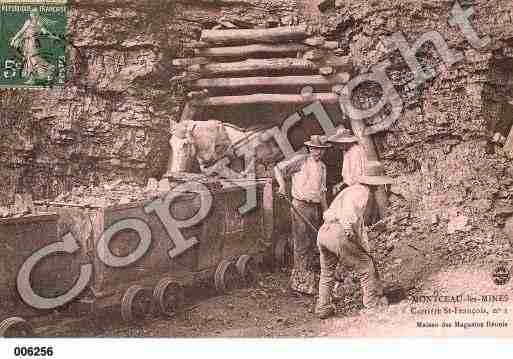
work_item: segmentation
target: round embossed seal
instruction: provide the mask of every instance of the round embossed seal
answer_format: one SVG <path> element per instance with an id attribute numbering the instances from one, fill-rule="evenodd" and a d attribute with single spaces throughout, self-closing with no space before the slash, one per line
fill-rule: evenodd
<path id="1" fill-rule="evenodd" d="M 505 284 L 508 283 L 511 278 L 511 271 L 510 267 L 506 262 L 502 261 L 497 264 L 492 273 L 492 278 L 495 284 L 500 286 Z"/>

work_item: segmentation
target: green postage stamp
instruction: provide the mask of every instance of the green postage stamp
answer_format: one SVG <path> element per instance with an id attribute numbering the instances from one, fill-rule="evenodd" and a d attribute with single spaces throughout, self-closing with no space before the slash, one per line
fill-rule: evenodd
<path id="1" fill-rule="evenodd" d="M 64 86 L 66 73 L 66 43 L 65 39 L 67 23 L 66 0 L 0 0 L 0 88 L 43 88 L 55 86 Z"/>

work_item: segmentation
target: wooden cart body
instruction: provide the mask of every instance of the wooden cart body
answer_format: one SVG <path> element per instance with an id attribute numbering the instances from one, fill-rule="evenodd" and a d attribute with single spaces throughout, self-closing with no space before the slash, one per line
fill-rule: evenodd
<path id="1" fill-rule="evenodd" d="M 244 215 L 240 214 L 239 209 L 246 201 L 244 188 L 236 185 L 225 184 L 221 191 L 212 192 L 212 206 L 206 218 L 198 224 L 191 227 L 180 229 L 186 239 L 194 237 L 198 240 L 197 244 L 174 258 L 170 257 L 169 253 L 175 246 L 164 225 L 155 213 L 146 213 L 145 209 L 150 202 L 148 201 L 115 206 L 96 210 L 92 219 L 96 231 L 94 249 L 103 231 L 119 221 L 130 218 L 140 219 L 149 225 L 152 233 L 152 243 L 149 252 L 135 263 L 125 268 L 114 268 L 104 264 L 96 254 L 94 259 L 95 276 L 90 286 L 100 306 L 116 303 L 127 288 L 135 283 L 152 287 L 162 277 L 175 278 L 177 283 L 187 286 L 211 277 L 222 259 L 235 258 L 243 254 L 257 255 L 262 252 L 261 241 L 265 236 L 263 192 L 264 184 L 256 184 L 257 196 L 257 205 L 254 210 Z M 173 217 L 180 220 L 192 218 L 202 205 L 200 195 L 196 193 L 183 193 L 170 204 L 170 212 Z M 117 256 L 125 256 L 134 251 L 139 243 L 139 238 L 135 231 L 117 233 L 111 241 L 111 252 Z"/>
<path id="2" fill-rule="evenodd" d="M 268 196 L 264 195 L 265 182 L 229 184 L 224 182 L 221 189 L 209 192 L 212 196 L 212 205 L 205 219 L 192 227 L 180 229 L 186 240 L 195 237 L 198 243 L 172 259 L 168 252 L 174 248 L 174 242 L 156 213 L 145 210 L 152 200 L 98 208 L 82 208 L 71 206 L 39 206 L 38 211 L 47 211 L 42 215 L 0 220 L 0 298 L 2 304 L 1 317 L 20 316 L 27 318 L 41 315 L 41 312 L 24 304 L 17 292 L 16 277 L 21 266 L 32 254 L 53 243 L 61 241 L 65 235 L 71 233 L 79 245 L 79 250 L 72 254 L 62 253 L 49 256 L 40 261 L 32 272 L 31 281 L 34 292 L 45 297 L 54 297 L 64 294 L 75 284 L 83 264 L 93 264 L 93 275 L 86 290 L 70 304 L 94 313 L 98 308 L 119 305 L 128 288 L 135 285 L 153 288 L 162 278 L 171 278 L 182 286 L 194 285 L 203 280 L 211 281 L 220 262 L 226 259 L 235 259 L 244 254 L 260 257 L 267 248 L 261 244 L 272 235 L 272 223 L 265 223 L 273 206 L 272 191 L 267 187 Z M 126 267 L 112 267 L 102 262 L 98 256 L 99 242 L 103 233 L 114 224 L 129 218 L 145 221 L 151 231 L 151 245 L 147 253 L 136 262 Z M 193 217 L 201 207 L 201 196 L 197 193 L 181 193 L 170 203 L 170 213 L 175 219 L 184 220 Z M 109 248 L 114 255 L 121 257 L 128 255 L 136 249 L 140 241 L 137 231 L 123 230 L 113 236 Z M 256 208 L 242 216 L 239 210 L 246 202 L 246 188 L 256 189 L 257 197 Z"/>
<path id="3" fill-rule="evenodd" d="M 77 208 L 69 206 L 45 206 L 44 210 L 52 214 L 4 220 L 0 222 L 0 272 L 0 295 L 3 302 L 10 302 L 11 306 L 4 306 L 11 315 L 21 315 L 16 308 L 22 304 L 16 290 L 16 275 L 23 262 L 35 252 L 52 243 L 61 241 L 64 235 L 71 233 L 81 247 L 73 254 L 57 254 L 41 260 L 31 276 L 35 292 L 46 297 L 54 297 L 63 294 L 70 289 L 78 278 L 81 264 L 93 263 L 93 274 L 88 287 L 76 302 L 92 304 L 94 308 L 118 304 L 125 291 L 134 284 L 152 287 L 162 278 L 175 278 L 177 283 L 185 286 L 194 284 L 198 281 L 211 278 L 222 259 L 235 258 L 243 254 L 258 255 L 262 253 L 262 239 L 267 236 L 264 221 L 264 207 L 272 207 L 272 202 L 264 205 L 264 182 L 231 184 L 225 182 L 220 190 L 210 191 L 212 197 L 212 205 L 205 219 L 192 227 L 180 229 L 186 240 L 195 237 L 198 243 L 172 259 L 168 253 L 174 248 L 174 242 L 156 213 L 145 210 L 151 200 L 98 208 Z M 147 253 L 136 262 L 126 267 L 112 267 L 102 262 L 98 255 L 98 244 L 102 235 L 111 225 L 126 219 L 136 219 L 144 221 L 151 230 L 151 245 Z M 192 218 L 201 206 L 201 196 L 197 193 L 181 193 L 170 203 L 170 214 L 179 221 Z M 114 255 L 121 257 L 127 256 L 136 249 L 140 241 L 138 234 L 133 229 L 117 232 L 112 238 L 109 248 Z M 255 209 L 243 215 L 238 211 L 246 202 L 246 189 L 252 186 L 256 188 L 257 200 Z"/>

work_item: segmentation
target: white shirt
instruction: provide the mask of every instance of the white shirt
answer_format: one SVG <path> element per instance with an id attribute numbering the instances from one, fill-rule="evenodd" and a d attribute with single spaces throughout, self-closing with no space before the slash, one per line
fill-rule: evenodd
<path id="1" fill-rule="evenodd" d="M 358 144 L 353 144 L 348 151 L 344 153 L 342 174 L 343 182 L 350 186 L 358 183 L 358 178 L 364 174 L 364 170 L 367 162 L 367 159 L 365 151 L 362 145 Z"/>
<path id="2" fill-rule="evenodd" d="M 348 187 L 338 194 L 331 204 L 329 208 L 324 214 L 325 222 L 338 221 L 341 223 L 345 230 L 354 231 L 364 245 L 364 246 L 368 246 L 367 236 L 364 225 L 364 216 L 370 194 L 368 187 L 359 184 Z"/>
<path id="3" fill-rule="evenodd" d="M 327 191 L 326 184 L 326 165 L 321 161 L 317 161 L 309 155 L 304 154 L 295 156 L 289 160 L 280 163 L 279 167 L 285 177 L 292 177 L 292 197 L 299 200 L 320 203 L 321 201 L 321 195 Z"/>

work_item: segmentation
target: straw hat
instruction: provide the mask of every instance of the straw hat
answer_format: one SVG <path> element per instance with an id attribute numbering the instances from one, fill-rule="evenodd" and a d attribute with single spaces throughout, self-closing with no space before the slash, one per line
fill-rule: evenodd
<path id="1" fill-rule="evenodd" d="M 338 131 L 334 135 L 329 137 L 328 140 L 329 142 L 340 143 L 354 143 L 358 142 L 358 138 L 354 136 L 350 130 L 345 128 L 341 128 L 337 130 Z"/>
<path id="2" fill-rule="evenodd" d="M 384 172 L 384 168 L 381 162 L 375 161 L 368 161 L 363 175 L 358 178 L 358 182 L 362 184 L 369 185 L 377 186 L 389 184 L 394 184 L 395 180 L 390 177 L 382 175 Z"/>
<path id="3" fill-rule="evenodd" d="M 309 147 L 320 148 L 330 148 L 332 144 L 327 143 L 327 138 L 324 136 L 317 135 L 313 135 L 310 137 L 310 141 L 305 142 L 304 144 Z"/>

